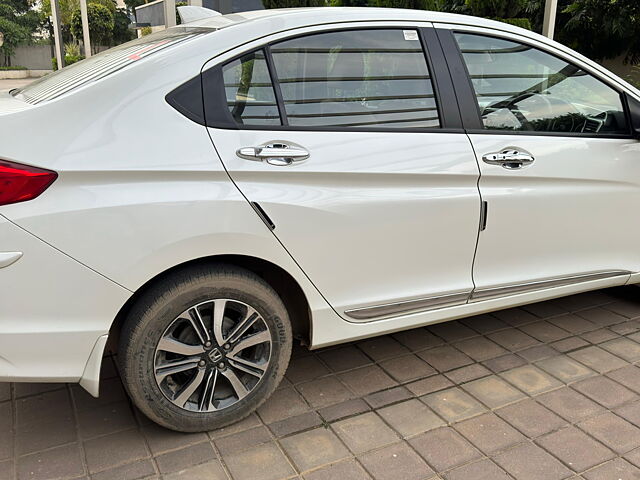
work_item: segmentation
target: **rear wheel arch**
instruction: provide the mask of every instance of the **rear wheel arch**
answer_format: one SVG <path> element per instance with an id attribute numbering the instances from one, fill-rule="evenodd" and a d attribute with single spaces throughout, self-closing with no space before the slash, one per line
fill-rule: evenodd
<path id="1" fill-rule="evenodd" d="M 272 262 L 260 258 L 247 255 L 237 255 L 217 255 L 195 259 L 175 266 L 156 275 L 136 290 L 122 307 L 116 316 L 109 330 L 109 347 L 116 348 L 122 327 L 128 313 L 142 295 L 159 282 L 168 277 L 195 266 L 215 268 L 222 265 L 228 265 L 243 268 L 257 275 L 267 282 L 276 292 L 283 302 L 288 311 L 295 338 L 305 345 L 309 345 L 312 325 L 312 318 L 310 308 L 305 294 L 299 284 L 291 274 L 281 267 Z"/>

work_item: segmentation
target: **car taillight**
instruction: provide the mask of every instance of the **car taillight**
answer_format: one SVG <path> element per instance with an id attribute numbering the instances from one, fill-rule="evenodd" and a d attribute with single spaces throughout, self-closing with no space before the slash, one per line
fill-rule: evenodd
<path id="1" fill-rule="evenodd" d="M 0 160 L 0 206 L 34 199 L 47 189 L 55 180 L 59 174 L 52 171 L 2 160 Z"/>

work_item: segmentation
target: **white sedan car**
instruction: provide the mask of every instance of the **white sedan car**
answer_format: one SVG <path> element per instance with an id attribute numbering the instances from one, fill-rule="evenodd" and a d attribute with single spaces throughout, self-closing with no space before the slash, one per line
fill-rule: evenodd
<path id="1" fill-rule="evenodd" d="M 294 337 L 315 348 L 604 287 L 640 282 L 640 223 L 633 220 L 640 204 L 640 92 L 600 66 L 565 47 L 529 31 L 484 19 L 423 11 L 345 8 L 265 10 L 200 19 L 111 49 L 0 97 L 0 381 L 77 382 L 97 396 L 101 361 L 108 340 L 116 344 L 122 378 L 134 403 L 155 422 L 178 431 L 201 431 L 223 426 L 247 416 L 275 390 L 287 367 Z"/>

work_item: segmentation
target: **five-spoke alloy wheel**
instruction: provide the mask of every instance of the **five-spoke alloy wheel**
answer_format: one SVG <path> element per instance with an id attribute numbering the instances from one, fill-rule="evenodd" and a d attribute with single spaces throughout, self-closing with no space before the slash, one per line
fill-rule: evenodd
<path id="1" fill-rule="evenodd" d="M 220 265 L 188 269 L 153 286 L 134 305 L 128 315 L 122 330 L 118 357 L 124 383 L 135 404 L 154 421 L 175 430 L 186 431 L 210 430 L 238 421 L 253 411 L 275 390 L 285 371 L 291 352 L 291 328 L 286 308 L 274 290 L 258 276 L 241 268 Z"/>

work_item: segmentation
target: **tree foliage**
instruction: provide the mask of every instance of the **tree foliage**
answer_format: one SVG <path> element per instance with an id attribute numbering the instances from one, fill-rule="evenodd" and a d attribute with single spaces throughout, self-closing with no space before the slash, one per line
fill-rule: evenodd
<path id="1" fill-rule="evenodd" d="M 599 59 L 612 58 L 625 54 L 625 60 L 632 63 L 640 63 L 640 0 L 575 0 L 563 10 L 569 17 L 562 31 L 560 39 L 589 57 Z"/>
<path id="2" fill-rule="evenodd" d="M 114 23 L 114 18 L 113 14 L 106 6 L 96 3 L 88 3 L 87 7 L 87 11 L 89 26 L 89 33 L 91 42 L 94 48 L 100 45 L 108 45 L 113 37 Z M 73 12 L 71 20 L 71 32 L 75 38 L 79 40 L 83 38 L 83 33 L 81 13 L 79 8 Z"/>
<path id="3" fill-rule="evenodd" d="M 3 34 L 4 41 L 0 49 L 2 55 L 1 64 L 10 65 L 10 57 L 13 53 L 16 46 L 31 39 L 32 34 L 39 27 L 39 19 L 37 14 L 32 9 L 32 4 L 30 0 L 0 0 L 0 30 Z"/>

